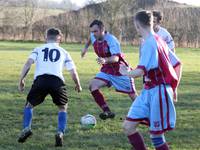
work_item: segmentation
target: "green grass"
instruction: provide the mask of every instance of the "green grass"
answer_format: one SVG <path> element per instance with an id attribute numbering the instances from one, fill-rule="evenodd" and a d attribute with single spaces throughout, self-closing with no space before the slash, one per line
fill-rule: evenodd
<path id="1" fill-rule="evenodd" d="M 98 71 L 99 67 L 95 61 L 96 57 L 91 48 L 85 59 L 80 59 L 80 51 L 84 45 L 69 44 L 65 44 L 62 46 L 69 51 L 77 66 L 83 89 L 82 93 L 78 94 L 73 90 L 74 86 L 67 71 L 64 72 L 69 96 L 69 107 L 68 112 L 69 116 L 68 123 L 68 132 L 65 137 L 63 148 L 56 148 L 62 150 L 129 150 L 130 146 L 127 139 L 123 133 L 121 128 L 122 122 L 120 118 L 124 119 L 131 104 L 131 102 L 127 95 L 116 93 L 112 88 L 108 89 L 106 88 L 102 90 L 111 108 L 117 115 L 114 120 L 102 121 L 98 118 L 98 114 L 101 112 L 90 95 L 88 88 L 88 83 Z M 18 78 L 23 65 L 31 51 L 34 47 L 42 43 L 31 43 L 9 42 L 0 42 L 0 126 L 0 150 L 54 150 L 54 136 L 57 124 L 57 108 L 53 104 L 49 96 L 44 103 L 35 108 L 32 127 L 34 136 L 25 143 L 21 144 L 17 143 L 17 139 L 22 127 L 23 107 L 25 103 L 26 96 L 31 86 L 34 72 L 34 66 L 31 70 L 27 77 L 26 84 L 26 90 L 23 94 L 18 93 L 17 88 Z M 200 137 L 200 93 L 199 89 L 200 85 L 200 49 L 182 48 L 177 48 L 177 54 L 183 62 L 183 75 L 179 91 L 179 100 L 176 104 L 177 116 L 177 124 L 175 130 L 166 134 L 166 138 L 170 145 L 171 149 L 176 150 L 200 150 L 200 145 L 199 141 Z M 90 113 L 96 116 L 97 120 L 97 127 L 91 130 L 82 130 L 79 123 L 80 117 L 88 113 Z M 138 53 L 137 49 L 130 46 L 126 46 L 122 48 L 126 54 L 127 59 L 132 66 L 136 66 L 138 59 Z M 150 150 L 154 149 L 150 141 L 147 128 L 141 125 L 139 129 L 144 136 L 146 143 Z M 136 86 L 139 92 L 141 89 L 141 79 L 136 79 Z"/>

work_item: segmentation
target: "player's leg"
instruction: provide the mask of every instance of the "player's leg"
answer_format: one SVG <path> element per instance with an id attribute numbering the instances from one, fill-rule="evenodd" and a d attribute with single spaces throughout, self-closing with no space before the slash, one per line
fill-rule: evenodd
<path id="1" fill-rule="evenodd" d="M 57 77 L 52 77 L 52 82 L 49 93 L 50 93 L 51 96 L 55 105 L 57 105 L 59 110 L 58 113 L 58 120 L 57 131 L 55 137 L 55 146 L 62 146 L 63 144 L 63 138 L 65 131 L 67 127 L 67 114 L 68 98 L 66 89 L 65 85 L 62 80 Z"/>
<path id="2" fill-rule="evenodd" d="M 154 146 L 156 150 L 169 150 L 168 144 L 166 142 L 164 134 L 151 134 L 150 137 Z"/>
<path id="3" fill-rule="evenodd" d="M 55 146 L 62 146 L 63 144 L 63 136 L 67 127 L 67 104 L 65 105 L 60 105 L 58 106 L 59 110 L 58 115 L 58 123 L 57 132 L 55 136 Z"/>
<path id="4" fill-rule="evenodd" d="M 89 86 L 90 91 L 95 101 L 98 105 L 104 112 L 109 111 L 110 111 L 110 109 L 107 104 L 103 95 L 100 91 L 99 89 L 102 87 L 106 86 L 106 83 L 104 81 L 97 79 L 92 79 Z"/>
<path id="5" fill-rule="evenodd" d="M 29 102 L 28 101 L 24 108 L 23 124 L 23 130 L 22 130 L 18 139 L 18 142 L 23 143 L 27 140 L 27 138 L 31 136 L 33 134 L 31 129 L 33 114 L 33 108 L 36 107 Z"/>
<path id="6" fill-rule="evenodd" d="M 151 137 L 150 135 L 153 144 L 156 149 L 157 150 L 168 150 L 169 148 L 165 140 L 164 132 L 168 130 L 174 129 L 176 120 L 176 115 L 174 106 L 173 101 L 173 92 L 170 86 L 161 85 L 152 89 L 152 97 L 151 106 L 158 109 L 151 109 L 150 117 L 151 119 L 151 124 L 150 129 Z"/>
<path id="7" fill-rule="evenodd" d="M 23 125 L 23 129 L 18 139 L 18 142 L 22 143 L 26 141 L 26 139 L 32 135 L 31 127 L 33 114 L 33 108 L 43 102 L 47 94 L 47 93 L 43 88 L 43 87 L 37 85 L 41 84 L 41 81 L 37 80 L 36 80 L 32 86 L 32 87 L 27 97 L 27 102 L 24 108 Z"/>
<path id="8" fill-rule="evenodd" d="M 18 139 L 18 142 L 22 143 L 26 141 L 26 139 L 32 135 L 31 126 L 33 114 L 33 107 L 28 101 L 24 108 L 23 124 L 23 130 L 22 130 Z"/>
<path id="9" fill-rule="evenodd" d="M 102 74 L 104 73 L 99 73 L 101 74 L 101 78 L 98 78 L 92 79 L 89 85 L 89 89 L 95 101 L 98 105 L 103 111 L 104 112 L 100 114 L 99 117 L 104 120 L 108 118 L 114 118 L 115 116 L 115 114 L 111 112 L 111 111 L 108 105 L 105 100 L 104 96 L 103 95 L 100 91 L 99 89 L 102 87 L 104 87 L 108 85 L 108 79 L 106 79 L 106 75 Z"/>
<path id="10" fill-rule="evenodd" d="M 62 105 L 58 106 L 59 110 L 58 115 L 58 123 L 57 132 L 60 132 L 65 133 L 65 131 L 67 127 L 67 103 L 66 105 Z"/>
<path id="11" fill-rule="evenodd" d="M 145 147 L 144 141 L 142 135 L 138 132 L 137 132 L 136 128 L 140 122 L 141 123 L 148 125 L 149 125 L 149 117 L 148 119 L 149 114 L 148 97 L 147 98 L 148 94 L 149 96 L 148 91 L 144 90 L 142 90 L 140 94 L 133 102 L 130 108 L 127 116 L 125 120 L 123 125 L 124 131 L 128 138 L 131 145 L 137 150 L 146 150 L 146 145 Z"/>
<path id="12" fill-rule="evenodd" d="M 126 76 L 114 76 L 110 75 L 110 77 L 111 81 L 110 81 L 116 90 L 116 91 L 128 94 L 132 101 L 134 101 L 137 96 L 137 93 L 134 82 L 134 79 Z"/>
<path id="13" fill-rule="evenodd" d="M 134 148 L 136 150 L 146 150 L 146 146 L 145 146 L 143 137 L 142 136 L 136 129 L 136 127 L 137 127 L 139 123 L 137 122 L 136 122 L 125 120 L 123 124 L 124 133 L 126 134 L 128 138 L 130 143 Z"/>
<path id="14" fill-rule="evenodd" d="M 134 101 L 136 99 L 137 95 L 137 93 L 131 93 L 129 94 L 128 94 L 131 100 Z"/>
<path id="15" fill-rule="evenodd" d="M 33 115 L 33 105 L 28 102 L 27 103 L 25 106 L 24 111 L 23 122 L 23 126 L 24 130 L 26 128 L 31 128 L 32 119 Z"/>

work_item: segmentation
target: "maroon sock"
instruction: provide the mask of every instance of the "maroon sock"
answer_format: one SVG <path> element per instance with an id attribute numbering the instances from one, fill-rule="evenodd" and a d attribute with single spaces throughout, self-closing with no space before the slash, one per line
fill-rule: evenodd
<path id="1" fill-rule="evenodd" d="M 169 150 L 168 144 L 166 143 L 161 146 L 157 147 L 156 146 L 156 150 Z"/>
<path id="2" fill-rule="evenodd" d="M 143 137 L 141 136 L 139 132 L 137 132 L 133 134 L 128 136 L 129 141 L 131 144 L 135 149 L 136 150 L 147 150 L 147 149 L 145 145 Z"/>
<path id="3" fill-rule="evenodd" d="M 104 112 L 106 111 L 110 111 L 110 110 L 106 102 L 105 101 L 104 97 L 100 91 L 98 90 L 94 90 L 96 91 L 92 91 L 91 93 L 94 98 L 94 99 L 96 102 Z"/>

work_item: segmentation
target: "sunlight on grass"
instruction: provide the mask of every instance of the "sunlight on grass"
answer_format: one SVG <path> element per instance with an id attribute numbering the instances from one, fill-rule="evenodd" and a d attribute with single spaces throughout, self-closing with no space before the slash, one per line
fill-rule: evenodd
<path id="1" fill-rule="evenodd" d="M 63 47 L 69 51 L 77 66 L 83 89 L 83 93 L 77 94 L 74 90 L 74 85 L 67 71 L 64 71 L 69 97 L 69 107 L 68 111 L 69 115 L 68 130 L 69 131 L 65 137 L 64 147 L 59 149 L 78 150 L 126 150 L 131 149 L 127 139 L 124 135 L 121 128 L 122 122 L 121 118 L 125 118 L 126 115 L 131 103 L 129 98 L 123 94 L 116 93 L 113 89 L 103 89 L 106 98 L 113 111 L 117 114 L 116 119 L 107 121 L 101 121 L 98 117 L 100 110 L 93 101 L 88 89 L 88 83 L 95 75 L 99 71 L 99 66 L 95 61 L 96 57 L 91 47 L 85 59 L 80 59 L 80 51 L 84 45 L 70 44 L 63 44 Z M 56 130 L 57 122 L 57 109 L 53 104 L 50 97 L 47 97 L 46 101 L 41 105 L 35 108 L 32 128 L 34 134 L 32 138 L 24 144 L 18 144 L 16 140 L 21 128 L 23 107 L 25 103 L 26 95 L 31 87 L 34 70 L 34 66 L 31 70 L 26 80 L 26 90 L 23 94 L 18 93 L 17 88 L 18 78 L 23 65 L 33 48 L 42 43 L 0 42 L 0 114 L 1 112 L 0 121 L 0 150 L 35 150 L 54 149 L 54 134 Z M 174 150 L 196 150 L 200 149 L 200 145 L 199 141 L 200 137 L 200 124 L 199 126 L 200 118 L 200 94 L 199 90 L 200 84 L 200 66 L 200 49 L 178 48 L 177 53 L 183 64 L 183 76 L 179 90 L 179 100 L 176 104 L 177 114 L 177 125 L 175 130 L 166 134 L 170 147 Z M 97 120 L 97 126 L 91 130 L 82 130 L 79 123 L 80 117 L 88 113 L 90 113 L 96 116 Z M 137 47 L 125 46 L 124 45 L 123 50 L 126 54 L 128 62 L 134 67 L 137 65 L 138 57 Z M 146 127 L 141 126 L 139 129 L 143 134 L 146 142 L 150 150 L 154 149 L 149 139 L 148 130 Z M 141 89 L 141 79 L 136 79 L 136 86 L 139 92 Z"/>

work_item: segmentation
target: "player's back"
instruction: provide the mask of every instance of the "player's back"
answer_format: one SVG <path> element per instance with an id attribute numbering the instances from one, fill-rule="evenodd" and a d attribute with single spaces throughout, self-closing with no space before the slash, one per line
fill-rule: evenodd
<path id="1" fill-rule="evenodd" d="M 54 75 L 59 77 L 64 80 L 62 73 L 63 67 L 66 60 L 66 58 L 67 52 L 56 43 L 48 43 L 36 48 L 35 48 L 30 57 L 34 59 L 36 66 L 35 70 L 35 74 L 34 76 L 35 78 L 40 75 L 47 74 Z"/>

